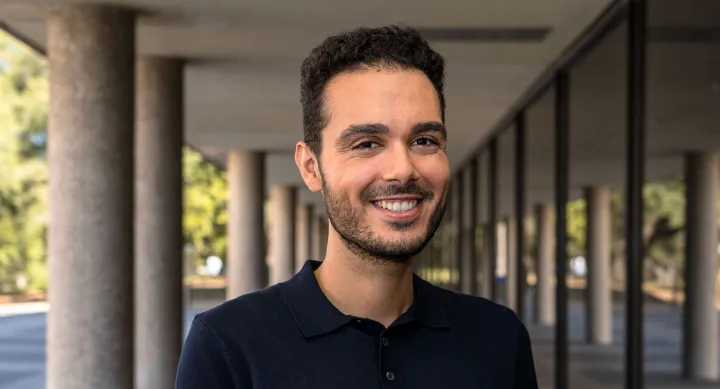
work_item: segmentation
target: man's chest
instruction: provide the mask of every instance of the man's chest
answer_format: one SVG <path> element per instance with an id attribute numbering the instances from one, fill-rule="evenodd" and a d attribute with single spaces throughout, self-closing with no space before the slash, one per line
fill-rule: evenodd
<path id="1" fill-rule="evenodd" d="M 459 342 L 452 337 L 424 336 L 419 334 L 396 336 L 369 336 L 365 334 L 345 334 L 345 336 L 326 337 L 301 344 L 268 344 L 273 350 L 271 359 L 253 360 L 248 361 L 253 372 L 253 389 L 295 388 L 299 389 L 408 388 L 416 389 L 429 388 L 454 388 L 459 389 L 512 388 L 512 377 L 511 360 L 503 351 L 481 341 Z"/>

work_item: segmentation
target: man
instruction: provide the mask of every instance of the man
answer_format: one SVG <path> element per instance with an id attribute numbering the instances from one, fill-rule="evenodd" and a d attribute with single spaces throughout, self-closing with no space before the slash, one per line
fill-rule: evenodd
<path id="1" fill-rule="evenodd" d="M 511 310 L 481 298 L 458 294 L 433 286 L 412 274 L 412 259 L 434 235 L 444 213 L 450 178 L 444 122 L 444 60 L 412 29 L 387 27 L 375 29 L 364 28 L 331 37 L 313 50 L 303 64 L 301 74 L 304 140 L 296 145 L 295 160 L 307 187 L 323 195 L 330 223 L 326 257 L 323 262 L 309 261 L 292 280 L 233 300 L 196 317 L 182 353 L 178 372 L 177 389 L 254 388 L 407 388 L 412 389 L 433 388 L 537 388 L 529 337 L 525 328 Z"/>

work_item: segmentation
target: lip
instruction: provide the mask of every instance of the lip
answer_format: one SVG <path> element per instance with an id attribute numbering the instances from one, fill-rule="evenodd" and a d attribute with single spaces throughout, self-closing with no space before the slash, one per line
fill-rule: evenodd
<path id="1" fill-rule="evenodd" d="M 390 197 L 377 200 L 373 200 L 372 204 L 373 208 L 381 212 L 383 216 L 384 216 L 395 221 L 408 221 L 418 216 L 423 202 L 421 198 L 413 197 Z M 418 204 L 413 208 L 409 210 L 405 211 L 391 211 L 387 209 L 381 207 L 374 202 L 377 201 L 389 201 L 391 200 L 417 200 Z"/>
<path id="2" fill-rule="evenodd" d="M 373 199 L 371 200 L 372 202 L 385 201 L 398 201 L 402 200 L 405 201 L 418 200 L 418 201 L 422 200 L 422 197 L 418 196 L 410 196 L 404 195 L 406 196 L 391 196 Z"/>

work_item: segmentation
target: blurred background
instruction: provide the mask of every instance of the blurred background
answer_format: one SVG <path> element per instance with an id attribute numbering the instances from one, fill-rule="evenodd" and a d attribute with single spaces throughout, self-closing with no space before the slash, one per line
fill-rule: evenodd
<path id="1" fill-rule="evenodd" d="M 541 388 L 679 388 L 718 387 L 720 375 L 720 243 L 720 2 L 712 0 L 583 1 L 555 0 L 344 1 L 88 0 L 81 2 L 0 0 L 0 389 L 81 388 L 172 388 L 175 362 L 192 315 L 241 294 L 289 279 L 308 258 L 323 260 L 328 226 L 322 199 L 305 188 L 293 160 L 294 143 L 302 139 L 298 70 L 304 57 L 328 35 L 357 27 L 398 23 L 415 27 L 447 59 L 447 122 L 453 183 L 447 215 L 432 242 L 414 261 L 417 274 L 448 289 L 493 299 L 514 309 L 530 329 Z"/>

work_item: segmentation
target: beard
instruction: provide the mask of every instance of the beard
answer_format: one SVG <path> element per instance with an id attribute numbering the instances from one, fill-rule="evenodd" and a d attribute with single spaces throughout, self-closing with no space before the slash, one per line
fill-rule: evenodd
<path id="1" fill-rule="evenodd" d="M 328 186 L 321 172 L 321 176 L 325 201 L 325 206 L 329 221 L 340 236 L 348 250 L 362 258 L 387 262 L 405 262 L 422 250 L 432 238 L 437 230 L 444 215 L 446 206 L 446 193 L 444 193 L 431 213 L 427 223 L 425 232 L 420 236 L 410 237 L 404 237 L 398 240 L 388 240 L 375 233 L 365 218 L 365 209 L 355 209 L 350 202 L 349 197 L 344 193 L 337 193 Z M 392 185 L 365 189 L 361 194 L 361 200 L 366 204 L 370 199 L 383 196 L 398 195 L 417 195 L 422 197 L 422 201 L 431 201 L 435 198 L 432 192 L 419 187 L 416 183 L 412 182 L 404 186 Z M 388 222 L 388 226 L 396 231 L 407 231 L 422 220 L 416 220 L 407 222 Z"/>

